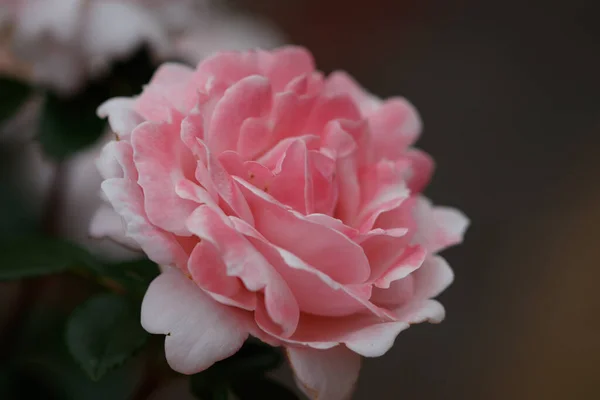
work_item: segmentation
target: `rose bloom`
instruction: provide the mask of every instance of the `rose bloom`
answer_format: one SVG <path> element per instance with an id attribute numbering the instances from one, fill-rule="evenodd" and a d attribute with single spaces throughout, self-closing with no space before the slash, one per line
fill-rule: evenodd
<path id="1" fill-rule="evenodd" d="M 102 191 L 112 206 L 99 210 L 91 229 L 140 248 L 164 269 L 148 288 L 142 307 L 142 326 L 151 333 L 166 335 L 166 356 L 172 368 L 187 375 L 198 372 L 235 353 L 250 334 L 274 346 L 284 346 L 299 385 L 310 397 L 333 400 L 349 397 L 359 373 L 361 356 L 378 357 L 389 350 L 400 331 L 422 321 L 441 322 L 445 309 L 434 299 L 453 279 L 452 271 L 437 252 L 460 242 L 469 221 L 458 210 L 435 206 L 420 194 L 430 178 L 434 164 L 428 155 L 412 147 L 420 132 L 422 124 L 413 107 L 401 97 L 383 101 L 364 91 L 344 72 L 336 72 L 327 77 L 315 69 L 311 55 L 303 48 L 287 47 L 275 51 L 223 52 L 203 61 L 195 70 L 176 64 L 163 64 L 138 98 L 113 98 L 100 107 L 99 114 L 107 117 L 118 139 L 106 145 L 97 163 L 103 176 Z"/>
<path id="2" fill-rule="evenodd" d="M 209 53 L 219 50 L 238 49 L 259 46 L 275 46 L 281 44 L 281 38 L 275 30 L 261 22 L 246 18 L 237 18 L 226 12 L 219 12 L 209 9 L 209 0 L 0 0 L 0 42 L 9 46 L 18 60 L 9 72 L 22 74 L 23 64 L 27 65 L 28 77 L 35 82 L 45 85 L 68 95 L 79 89 L 86 80 L 103 74 L 114 61 L 124 59 L 145 44 L 157 59 L 179 58 L 194 64 Z M 2 54 L 5 50 L 0 48 L 0 73 L 7 70 Z M 218 20 L 218 25 L 213 24 L 212 19 Z"/>

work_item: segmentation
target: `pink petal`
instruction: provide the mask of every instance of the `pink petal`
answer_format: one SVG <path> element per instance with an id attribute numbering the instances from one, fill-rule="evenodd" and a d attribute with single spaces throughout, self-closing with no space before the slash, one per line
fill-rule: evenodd
<path id="1" fill-rule="evenodd" d="M 167 335 L 165 339 L 165 353 L 170 366 L 180 373 L 191 374 L 203 371 L 215 363 L 232 355 L 239 350 L 248 336 L 249 326 L 249 318 L 243 312 L 217 303 L 177 270 L 167 269 L 150 284 L 142 305 L 141 318 L 142 326 L 150 333 Z"/>
<path id="2" fill-rule="evenodd" d="M 279 165 L 285 153 L 292 143 L 300 140 L 304 142 L 309 149 L 317 147 L 320 140 L 318 136 L 314 135 L 307 135 L 283 139 L 263 155 L 257 159 L 259 163 L 267 168 L 274 169 Z"/>
<path id="3" fill-rule="evenodd" d="M 405 248 L 405 250 L 391 268 L 375 281 L 374 285 L 381 288 L 389 288 L 390 284 L 395 281 L 404 278 L 421 267 L 425 259 L 426 255 L 425 249 L 419 246 Z"/>
<path id="4" fill-rule="evenodd" d="M 436 256 L 429 256 L 420 268 L 412 274 L 414 278 L 415 286 L 415 297 L 421 299 L 429 299 L 437 296 L 451 284 L 454 278 L 453 272 L 447 262 L 442 257 Z"/>
<path id="5" fill-rule="evenodd" d="M 122 140 L 127 140 L 135 127 L 146 120 L 134 110 L 134 106 L 135 100 L 130 98 L 113 98 L 103 103 L 98 109 L 97 113 L 100 118 L 106 118 L 107 116 L 112 131 Z"/>
<path id="6" fill-rule="evenodd" d="M 371 301 L 379 306 L 393 309 L 409 303 L 412 299 L 414 295 L 414 278 L 411 274 L 404 278 L 391 282 L 389 288 L 381 288 L 375 287 L 372 292 Z"/>
<path id="7" fill-rule="evenodd" d="M 373 229 L 376 221 L 381 214 L 399 207 L 409 196 L 410 192 L 404 183 L 402 177 L 406 164 L 401 161 L 393 162 L 382 160 L 371 169 L 366 171 L 362 176 L 362 185 L 361 189 L 362 205 L 359 213 L 352 225 L 357 228 L 362 232 L 366 232 Z"/>
<path id="8" fill-rule="evenodd" d="M 176 265 L 182 267 L 186 267 L 188 255 L 182 246 L 173 235 L 162 230 L 151 224 L 146 215 L 143 204 L 144 198 L 142 190 L 135 182 L 119 178 L 113 178 L 104 181 L 101 186 L 104 193 L 118 214 L 122 215 L 127 227 L 126 236 L 138 243 L 151 260 L 162 265 Z"/>
<path id="9" fill-rule="evenodd" d="M 354 353 L 343 346 L 339 346 L 326 350 L 318 350 L 307 348 L 300 348 L 292 347 L 286 348 L 290 364 L 301 389 L 310 399 L 349 400 L 354 390 L 359 374 L 361 362 L 360 356 Z"/>
<path id="10" fill-rule="evenodd" d="M 245 52 L 220 52 L 208 57 L 199 64 L 194 74 L 193 83 L 200 91 L 222 93 L 232 84 L 252 75 L 259 75 L 260 71 L 258 65 L 258 57 L 255 51 L 249 51 Z"/>
<path id="11" fill-rule="evenodd" d="M 314 208 L 313 174 L 311 170 L 308 151 L 305 144 L 299 140 L 293 142 L 287 149 L 281 163 L 281 169 L 277 174 L 268 188 L 270 194 L 281 202 L 304 214 L 312 213 Z"/>
<path id="12" fill-rule="evenodd" d="M 130 143 L 123 141 L 111 141 L 102 148 L 100 155 L 96 160 L 96 165 L 100 174 L 104 179 L 115 178 L 124 178 L 135 181 L 138 179 L 138 172 L 135 166 L 133 158 L 133 150 Z"/>
<path id="13" fill-rule="evenodd" d="M 233 85 L 226 90 L 223 96 L 215 106 L 209 125 L 206 137 L 207 143 L 212 152 L 218 155 L 222 152 L 228 150 L 236 150 L 242 124 L 249 118 L 264 116 L 270 110 L 272 97 L 270 83 L 266 78 L 254 75 L 243 79 Z"/>
<path id="14" fill-rule="evenodd" d="M 165 63 L 157 70 L 149 84 L 145 88 L 141 95 L 136 99 L 135 106 L 136 111 L 148 120 L 155 122 L 163 122 L 169 120 L 171 113 L 171 108 L 185 114 L 193 108 L 197 101 L 198 96 L 192 82 L 193 74 L 193 70 L 186 66 L 172 63 Z"/>
<path id="15" fill-rule="evenodd" d="M 313 109 L 311 114 L 306 124 L 304 131 L 307 134 L 311 134 L 320 135 L 324 130 L 326 126 L 330 121 L 340 119 L 344 120 L 357 121 L 361 120 L 360 112 L 356 105 L 350 97 L 345 95 L 336 95 L 338 96 L 326 97 L 321 97 Z"/>
<path id="16" fill-rule="evenodd" d="M 371 234 L 365 237 L 359 237 L 358 241 L 362 247 L 364 252 L 368 259 L 371 271 L 369 282 L 373 282 L 380 278 L 384 273 L 394 266 L 398 259 L 402 257 L 409 242 L 409 238 L 406 234 L 399 236 L 390 235 L 384 230 L 370 231 Z"/>
<path id="17" fill-rule="evenodd" d="M 399 322 L 390 322 L 370 325 L 362 329 L 349 334 L 343 339 L 343 343 L 351 350 L 366 357 L 378 357 L 384 354 L 392 347 L 396 337 L 402 331 L 408 328 L 410 325 L 417 324 L 427 321 L 434 323 L 439 323 L 444 317 L 444 309 L 439 303 L 433 300 L 427 300 L 425 301 L 413 302 L 397 311 Z"/>
<path id="18" fill-rule="evenodd" d="M 239 277 L 247 289 L 254 292 L 263 291 L 266 308 L 270 317 L 284 335 L 290 336 L 296 328 L 299 317 L 299 311 L 297 303 L 287 284 L 262 255 L 240 234 L 232 227 L 227 224 L 223 215 L 207 206 L 199 206 L 188 220 L 189 230 L 202 239 L 210 241 L 219 252 L 224 263 L 227 267 L 227 275 L 234 277 Z"/>
<path id="19" fill-rule="evenodd" d="M 413 214 L 418 228 L 414 240 L 415 242 L 424 246 L 432 253 L 436 253 L 448 247 L 461 243 L 465 232 L 469 225 L 469 220 L 463 213 L 455 209 L 447 207 L 434 207 L 431 202 L 426 198 L 421 196 L 417 198 L 416 204 L 413 210 Z"/>
<path id="20" fill-rule="evenodd" d="M 310 221 L 297 214 L 291 212 L 270 196 L 238 178 L 234 178 L 240 185 L 253 212 L 256 229 L 270 242 L 277 246 L 289 251 L 339 283 L 364 283 L 370 273 L 368 261 L 360 246 L 339 232 L 322 225 Z"/>
<path id="21" fill-rule="evenodd" d="M 349 95 L 356 103 L 360 108 L 361 113 L 366 116 L 378 108 L 381 104 L 381 100 L 366 91 L 349 75 L 343 71 L 334 71 L 327 79 L 325 86 L 325 93 L 330 95 L 343 94 Z"/>
<path id="22" fill-rule="evenodd" d="M 433 174 L 435 167 L 434 160 L 428 154 L 417 149 L 411 149 L 403 155 L 403 159 L 407 160 L 410 164 L 410 168 L 408 169 L 406 179 L 408 188 L 410 189 L 412 193 L 421 193 L 429 183 Z"/>
<path id="23" fill-rule="evenodd" d="M 312 73 L 315 69 L 314 61 L 310 52 L 304 48 L 296 46 L 287 46 L 271 52 L 259 52 L 262 74 L 269 78 L 275 91 L 280 91 L 284 89 L 288 83 L 296 77 L 306 75 Z"/>
<path id="24" fill-rule="evenodd" d="M 132 134 L 132 143 L 134 151 L 134 159 L 139 175 L 138 182 L 144 192 L 144 203 L 149 220 L 156 226 L 181 236 L 190 236 L 189 232 L 185 226 L 185 221 L 197 205 L 191 201 L 180 198 L 175 191 L 175 186 L 178 181 L 186 177 L 193 177 L 196 162 L 189 150 L 180 140 L 179 125 L 164 123 L 159 124 L 147 122 L 136 128 Z"/>
<path id="25" fill-rule="evenodd" d="M 196 175 L 201 183 L 211 192 L 213 191 L 217 193 L 223 201 L 221 207 L 226 213 L 236 215 L 253 225 L 254 219 L 248 204 L 240 189 L 232 177 L 223 166 L 217 157 L 216 158 L 202 141 L 197 142 L 204 149 L 206 161 L 206 169 L 203 168 L 204 164 L 199 162 L 197 168 Z"/>
<path id="26" fill-rule="evenodd" d="M 211 294 L 217 295 L 216 300 L 224 304 L 230 305 L 249 310 L 255 309 L 256 299 L 256 295 L 245 288 L 239 278 L 227 275 L 227 268 L 223 261 L 219 252 L 210 242 L 204 240 L 197 244 L 190 256 L 188 263 L 188 269 L 194 281 L 202 288 Z"/>
<path id="27" fill-rule="evenodd" d="M 239 232 L 244 234 L 253 245 L 269 262 L 283 278 L 287 283 L 298 303 L 301 311 L 315 315 L 336 316 L 346 316 L 362 311 L 369 311 L 383 319 L 388 318 L 387 310 L 380 309 L 368 302 L 371 294 L 371 285 L 367 284 L 359 285 L 341 285 L 286 250 L 277 247 L 268 242 L 263 236 L 245 222 L 235 218 L 230 218 Z"/>
<path id="28" fill-rule="evenodd" d="M 419 136 L 422 124 L 415 108 L 407 101 L 401 98 L 393 98 L 382 103 L 382 105 L 369 115 L 368 120 L 373 137 L 373 144 L 375 148 L 375 158 L 380 159 L 397 160 L 402 157 L 407 148 L 413 144 Z"/>

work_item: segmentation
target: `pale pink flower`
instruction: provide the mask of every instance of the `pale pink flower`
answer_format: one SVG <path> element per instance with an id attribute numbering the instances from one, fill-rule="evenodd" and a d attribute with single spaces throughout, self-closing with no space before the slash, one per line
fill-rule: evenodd
<path id="1" fill-rule="evenodd" d="M 280 43 L 280 38 L 275 31 L 250 22 L 241 30 L 229 25 L 233 35 L 227 31 L 227 25 L 218 25 L 216 33 L 207 29 L 213 15 L 208 6 L 209 1 L 183 0 L 0 0 L 0 26 L 10 35 L 10 46 L 21 62 L 25 62 L 29 67 L 32 80 L 68 94 L 76 90 L 88 79 L 103 74 L 114 61 L 123 59 L 145 44 L 158 60 L 173 57 L 195 62 L 209 51 L 247 46 L 253 47 Z M 222 19 L 218 13 L 215 18 Z M 198 32 L 206 33 L 201 37 Z"/>
<path id="2" fill-rule="evenodd" d="M 151 259 L 163 266 L 163 272 L 149 287 L 142 306 L 142 325 L 151 333 L 166 334 L 166 356 L 173 369 L 188 374 L 198 372 L 235 353 L 250 334 L 272 345 L 284 346 L 301 388 L 313 398 L 333 400 L 348 398 L 358 376 L 361 356 L 376 357 L 388 352 L 399 332 L 418 322 L 441 322 L 445 309 L 434 299 L 453 279 L 452 271 L 437 252 L 461 241 L 468 222 L 461 212 L 448 208 L 434 206 L 420 194 L 434 169 L 430 156 L 412 147 L 422 127 L 414 108 L 402 97 L 383 101 L 364 91 L 346 73 L 338 72 L 326 77 L 315 69 L 311 55 L 303 48 L 289 47 L 273 51 L 223 52 L 205 60 L 195 70 L 176 64 L 163 64 L 139 97 L 110 99 L 98 111 L 108 119 L 119 140 L 108 143 L 98 161 L 104 194 L 115 210 L 103 209 L 92 225 L 108 231 L 112 222 L 115 239 L 136 242 Z M 125 236 L 119 238 L 120 217 L 126 222 Z"/>

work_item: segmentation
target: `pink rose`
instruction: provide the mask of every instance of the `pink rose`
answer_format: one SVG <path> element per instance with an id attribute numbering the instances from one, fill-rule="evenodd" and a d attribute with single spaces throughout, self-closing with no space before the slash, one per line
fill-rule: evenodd
<path id="1" fill-rule="evenodd" d="M 164 266 L 164 272 L 150 285 L 142 307 L 142 325 L 151 333 L 166 334 L 166 356 L 173 369 L 188 374 L 199 372 L 235 353 L 250 334 L 270 344 L 284 346 L 302 390 L 314 398 L 333 400 L 348 398 L 359 374 L 360 356 L 377 357 L 389 350 L 398 334 L 413 323 L 442 321 L 445 309 L 433 298 L 452 282 L 453 272 L 437 252 L 460 242 L 469 221 L 458 211 L 433 205 L 419 194 L 429 180 L 434 165 L 428 156 L 412 147 L 422 127 L 414 108 L 402 97 L 382 101 L 366 92 L 341 71 L 326 77 L 315 69 L 311 55 L 303 48 L 287 47 L 275 51 L 223 52 L 203 61 L 195 70 L 175 64 L 164 64 L 138 98 L 115 98 L 102 105 L 98 114 L 107 117 L 118 139 L 106 145 L 97 165 L 105 179 L 101 188 L 116 212 L 105 210 L 92 223 L 117 236 L 117 230 L 106 226 L 125 220 L 125 241 L 134 242 L 156 262 Z"/>

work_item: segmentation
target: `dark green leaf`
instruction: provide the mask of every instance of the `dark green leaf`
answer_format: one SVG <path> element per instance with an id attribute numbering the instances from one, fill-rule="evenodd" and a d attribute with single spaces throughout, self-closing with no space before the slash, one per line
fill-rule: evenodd
<path id="1" fill-rule="evenodd" d="M 10 79 L 4 78 L 0 78 L 0 123 L 13 116 L 30 96 L 33 90 L 26 84 Z"/>
<path id="2" fill-rule="evenodd" d="M 158 266 L 150 260 L 144 259 L 142 260 L 131 261 L 119 263 L 103 265 L 95 271 L 99 275 L 99 279 L 110 286 L 110 282 L 119 285 L 127 292 L 139 296 L 144 295 L 150 283 L 160 272 Z"/>
<path id="3" fill-rule="evenodd" d="M 38 133 L 38 138 L 46 154 L 54 159 L 60 160 L 93 144 L 105 131 L 105 122 L 96 115 L 97 107 L 107 98 L 105 89 L 95 86 L 90 86 L 86 91 L 74 97 L 66 99 L 58 97 L 48 92 L 43 108 Z"/>
<path id="4" fill-rule="evenodd" d="M 250 379 L 237 382 L 233 384 L 233 393 L 241 400 L 267 399 L 288 400 L 300 400 L 300 398 L 290 389 L 275 381 L 268 378 L 261 378 L 257 379 Z"/>
<path id="5" fill-rule="evenodd" d="M 190 390 L 195 397 L 202 400 L 228 400 L 228 387 L 226 381 L 216 378 L 212 378 L 204 374 L 197 374 L 190 377 Z"/>
<path id="6" fill-rule="evenodd" d="M 12 280 L 60 273 L 75 267 L 94 264 L 94 260 L 86 251 L 69 242 L 54 238 L 42 237 L 25 237 L 9 242 L 0 244 L 0 253 L 2 257 L 0 264 L 0 280 Z"/>
<path id="7" fill-rule="evenodd" d="M 72 355 L 93 380 L 98 380 L 108 371 L 120 365 L 134 354 L 145 342 L 148 336 L 140 324 L 139 311 L 126 299 L 114 294 L 102 294 L 89 300 L 75 310 L 67 322 L 66 337 L 68 349 Z"/>
<path id="8" fill-rule="evenodd" d="M 15 372 L 24 378 L 29 386 L 43 391 L 39 396 L 31 397 L 0 397 L 0 399 L 30 399 L 93 400 L 123 400 L 132 399 L 142 377 L 143 365 L 141 357 L 135 357 L 128 361 L 122 366 L 107 373 L 101 380 L 96 382 L 91 380 L 69 353 L 65 341 L 65 329 L 67 321 L 67 315 L 52 302 L 37 302 L 19 336 L 17 358 L 14 362 Z M 19 384 L 20 392 L 23 385 Z"/>

